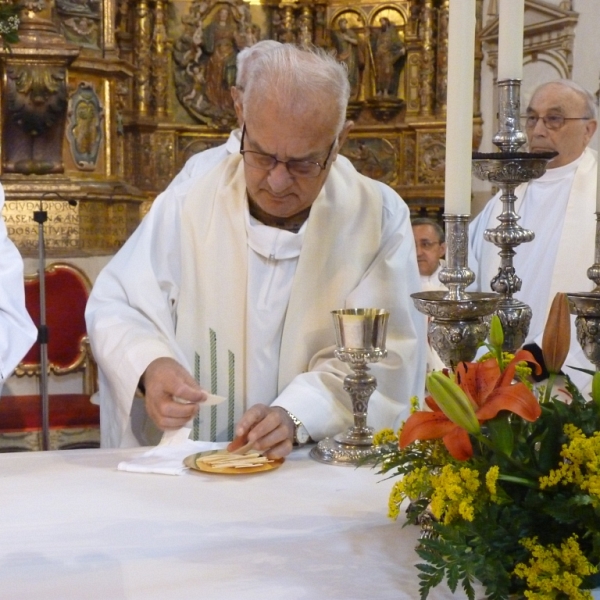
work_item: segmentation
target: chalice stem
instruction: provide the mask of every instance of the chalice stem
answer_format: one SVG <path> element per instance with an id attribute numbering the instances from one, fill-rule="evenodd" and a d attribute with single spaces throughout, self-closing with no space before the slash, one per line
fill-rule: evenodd
<path id="1" fill-rule="evenodd" d="M 344 383 L 344 389 L 347 391 L 351 398 L 353 408 L 354 424 L 347 432 L 336 437 L 335 439 L 343 443 L 355 445 L 372 445 L 373 433 L 373 429 L 367 426 L 367 416 L 369 400 L 377 385 L 376 378 L 368 374 L 369 369 L 366 363 L 352 364 L 353 374 L 346 376 Z"/>

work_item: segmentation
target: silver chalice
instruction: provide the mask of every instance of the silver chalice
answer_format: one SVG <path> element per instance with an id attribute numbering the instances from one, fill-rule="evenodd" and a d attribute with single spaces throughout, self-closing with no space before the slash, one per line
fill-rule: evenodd
<path id="1" fill-rule="evenodd" d="M 374 430 L 367 425 L 367 416 L 368 402 L 377 385 L 376 378 L 369 374 L 368 363 L 378 362 L 387 356 L 385 345 L 389 312 L 382 309 L 364 308 L 332 310 L 336 337 L 336 345 L 335 356 L 340 360 L 349 364 L 353 372 L 344 378 L 344 389 L 351 396 L 354 418 L 354 424 L 346 431 L 321 441 L 310 452 L 311 457 L 321 462 L 338 465 L 359 465 L 374 452 L 373 441 Z"/>

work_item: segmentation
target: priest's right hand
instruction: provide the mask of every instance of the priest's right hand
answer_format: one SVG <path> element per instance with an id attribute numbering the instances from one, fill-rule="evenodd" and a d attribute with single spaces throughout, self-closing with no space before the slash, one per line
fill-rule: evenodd
<path id="1" fill-rule="evenodd" d="M 162 357 L 151 362 L 146 369 L 141 380 L 145 389 L 145 401 L 147 413 L 159 428 L 163 430 L 182 428 L 198 411 L 198 403 L 203 402 L 207 397 L 206 393 L 184 367 L 172 358 Z"/>

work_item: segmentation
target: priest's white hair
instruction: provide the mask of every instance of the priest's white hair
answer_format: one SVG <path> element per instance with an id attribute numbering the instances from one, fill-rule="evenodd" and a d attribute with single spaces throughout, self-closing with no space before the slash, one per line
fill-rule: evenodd
<path id="1" fill-rule="evenodd" d="M 584 100 L 586 114 L 581 116 L 592 119 L 597 119 L 597 106 L 595 97 L 587 90 L 575 82 L 569 79 L 558 79 L 543 83 L 537 87 L 532 95 L 532 99 L 538 91 L 550 85 L 560 85 L 568 88 L 572 90 Z"/>
<path id="2" fill-rule="evenodd" d="M 336 113 L 336 136 L 342 131 L 346 118 L 346 112 L 350 91 L 350 87 L 346 68 L 331 55 L 318 47 L 300 48 L 291 44 L 282 44 L 253 61 L 250 77 L 245 90 L 244 121 L 249 107 L 259 107 L 262 101 L 267 98 L 285 109 L 292 107 L 298 110 L 316 106 L 323 107 L 324 111 L 333 109 Z"/>
<path id="3" fill-rule="evenodd" d="M 239 52 L 236 58 L 236 68 L 237 68 L 235 85 L 239 92 L 243 92 L 247 84 L 254 61 L 259 57 L 273 49 L 281 45 L 281 43 L 274 40 L 262 40 L 249 47 L 245 48 Z"/>

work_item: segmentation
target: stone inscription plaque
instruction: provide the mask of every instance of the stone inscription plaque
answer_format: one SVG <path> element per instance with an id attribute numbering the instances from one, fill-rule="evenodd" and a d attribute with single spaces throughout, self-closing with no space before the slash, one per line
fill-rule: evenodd
<path id="1" fill-rule="evenodd" d="M 44 226 L 45 245 L 48 256 L 111 254 L 117 251 L 124 243 L 139 221 L 139 203 L 117 202 L 78 202 L 76 206 L 72 206 L 66 201 L 42 201 L 42 209 L 47 211 L 48 219 Z M 23 257 L 32 257 L 38 255 L 38 225 L 33 218 L 34 212 L 40 210 L 40 203 L 32 200 L 7 200 L 2 213 L 10 239 L 17 245 Z"/>

